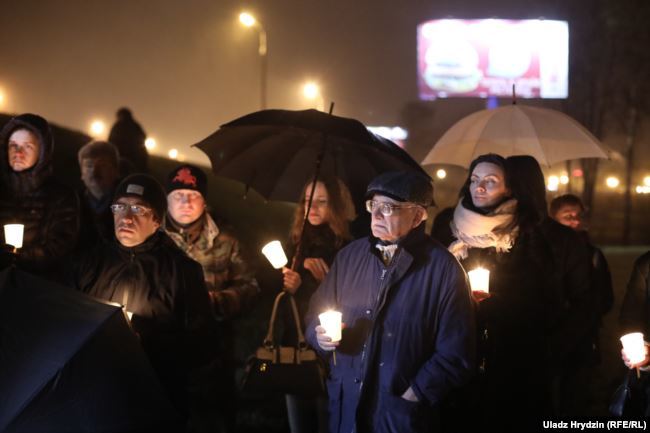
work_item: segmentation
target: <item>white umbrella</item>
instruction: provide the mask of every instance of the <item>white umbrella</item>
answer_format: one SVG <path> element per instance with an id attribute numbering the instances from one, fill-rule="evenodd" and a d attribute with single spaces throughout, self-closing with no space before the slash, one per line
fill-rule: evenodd
<path id="1" fill-rule="evenodd" d="M 480 155 L 488 153 L 495 153 L 505 157 L 515 155 L 532 155 L 540 164 L 549 166 L 557 162 L 587 157 L 609 158 L 610 150 L 577 121 L 563 113 L 554 110 L 513 104 L 489 110 L 482 110 L 465 117 L 452 126 L 437 142 L 422 162 L 423 165 L 442 163 L 462 166 L 467 168 L 474 159 Z"/>

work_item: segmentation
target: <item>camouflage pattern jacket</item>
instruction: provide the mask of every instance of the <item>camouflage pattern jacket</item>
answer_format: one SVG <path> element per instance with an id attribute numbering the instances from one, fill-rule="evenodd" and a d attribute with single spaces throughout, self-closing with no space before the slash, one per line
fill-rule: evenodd
<path id="1" fill-rule="evenodd" d="M 232 234 L 220 231 L 212 217 L 207 212 L 200 218 L 204 221 L 199 235 L 192 243 L 187 232 L 175 224 L 167 217 L 163 225 L 166 232 L 183 251 L 202 266 L 206 285 L 213 303 L 215 313 L 219 319 L 229 319 L 250 307 L 259 292 L 259 286 L 253 274 L 242 257 L 239 242 Z"/>

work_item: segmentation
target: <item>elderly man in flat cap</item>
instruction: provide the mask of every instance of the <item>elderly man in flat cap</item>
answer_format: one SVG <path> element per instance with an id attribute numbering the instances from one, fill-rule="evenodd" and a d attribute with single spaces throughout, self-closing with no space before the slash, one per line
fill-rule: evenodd
<path id="1" fill-rule="evenodd" d="M 307 317 L 307 340 L 330 362 L 329 390 L 330 432 L 428 432 L 437 430 L 438 411 L 437 407 L 450 390 L 465 383 L 472 374 L 475 355 L 475 323 L 474 310 L 465 272 L 451 254 L 442 246 L 425 234 L 424 229 L 428 206 L 433 204 L 433 189 L 430 179 L 413 172 L 387 172 L 375 178 L 368 186 L 366 208 L 371 214 L 371 236 L 353 242 L 339 252 L 330 271 L 312 299 Z M 319 322 L 318 314 L 330 309 L 341 311 L 344 325 L 341 342 L 333 342 Z"/>

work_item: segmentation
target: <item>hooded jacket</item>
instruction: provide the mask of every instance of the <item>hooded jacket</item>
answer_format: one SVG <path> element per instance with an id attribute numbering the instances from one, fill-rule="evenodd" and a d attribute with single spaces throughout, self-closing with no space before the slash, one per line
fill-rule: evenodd
<path id="1" fill-rule="evenodd" d="M 0 190 L 0 225 L 11 223 L 24 223 L 24 233 L 23 246 L 18 253 L 18 265 L 28 271 L 46 277 L 59 279 L 61 266 L 74 248 L 78 240 L 80 207 L 78 197 L 74 190 L 59 182 L 52 175 L 53 168 L 52 164 L 54 144 L 50 128 L 46 120 L 34 114 L 23 114 L 13 118 L 5 125 L 0 134 L 0 173 L 2 179 L 2 186 Z M 8 161 L 8 142 L 11 134 L 19 129 L 30 130 L 40 141 L 40 151 L 37 162 L 32 168 L 19 172 L 13 171 Z M 0 231 L 1 240 L 4 244 L 4 232 Z"/>
<path id="2" fill-rule="evenodd" d="M 424 233 L 424 228 L 421 224 L 404 238 L 388 266 L 384 264 L 375 246 L 377 239 L 372 237 L 354 241 L 340 251 L 325 279 L 312 298 L 307 316 L 306 339 L 329 361 L 331 372 L 328 381 L 330 432 L 431 432 L 436 426 L 436 408 L 450 390 L 463 384 L 470 376 L 474 366 L 475 348 L 475 327 L 474 308 L 463 270 L 451 254 Z M 329 352 L 322 351 L 318 345 L 314 329 L 318 324 L 318 314 L 329 309 L 341 311 L 345 325 L 341 342 L 336 351 L 336 364 Z M 400 397 L 410 386 L 420 401 L 412 402 Z"/>

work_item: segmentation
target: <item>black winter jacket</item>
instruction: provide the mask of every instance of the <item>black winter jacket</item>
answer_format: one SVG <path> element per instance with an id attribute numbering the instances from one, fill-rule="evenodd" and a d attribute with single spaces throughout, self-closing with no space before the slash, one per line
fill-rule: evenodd
<path id="1" fill-rule="evenodd" d="M 480 355 L 484 373 L 480 378 L 483 418 L 489 428 L 495 428 L 505 422 L 516 423 L 517 418 L 548 416 L 553 413 L 553 383 L 575 362 L 576 352 L 591 344 L 591 332 L 596 323 L 596 300 L 592 294 L 589 252 L 573 231 L 549 220 L 534 228 L 519 234 L 511 250 L 506 253 L 496 253 L 494 248 L 470 248 L 468 257 L 461 262 L 467 272 L 479 266 L 490 270 L 490 297 L 479 304 Z"/>
<path id="2" fill-rule="evenodd" d="M 74 190 L 58 182 L 52 175 L 52 159 L 54 144 L 49 126 L 45 120 L 36 115 L 24 114 L 14 118 L 5 125 L 0 136 L 0 170 L 2 178 L 2 186 L 0 190 L 0 226 L 9 223 L 25 224 L 23 246 L 18 253 L 18 266 L 29 272 L 51 279 L 63 279 L 61 268 L 67 261 L 77 242 L 79 230 L 79 217 L 80 209 L 79 200 Z M 9 137 L 18 129 L 27 129 L 38 137 L 41 145 L 39 159 L 33 168 L 20 172 L 13 171 L 9 165 L 7 157 Z M 0 238 L 4 244 L 4 231 L 0 229 Z"/>
<path id="3" fill-rule="evenodd" d="M 159 230 L 140 245 L 130 248 L 123 247 L 117 240 L 100 244 L 82 260 L 73 277 L 73 284 L 75 288 L 89 295 L 124 305 L 126 310 L 133 313 L 131 324 L 135 332 L 140 336 L 143 347 L 160 379 L 181 412 L 186 412 L 188 384 L 193 373 L 216 358 L 215 324 L 200 265 L 185 255 L 163 231 Z"/>
<path id="4" fill-rule="evenodd" d="M 621 327 L 622 333 L 639 332 L 643 332 L 646 336 L 650 335 L 650 282 L 649 278 L 650 272 L 650 250 L 636 259 L 627 286 L 624 298 L 622 302 L 619 321 Z"/>

